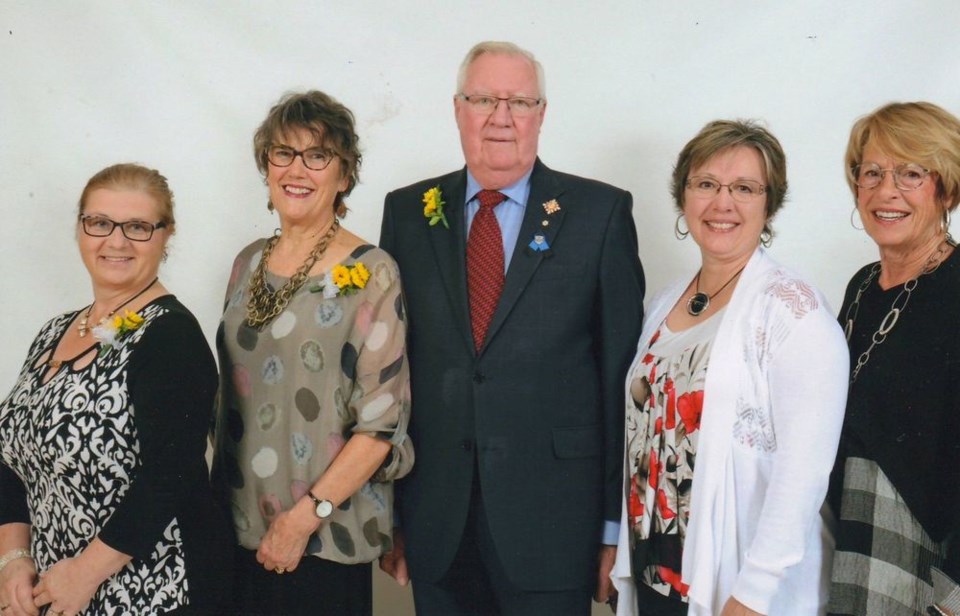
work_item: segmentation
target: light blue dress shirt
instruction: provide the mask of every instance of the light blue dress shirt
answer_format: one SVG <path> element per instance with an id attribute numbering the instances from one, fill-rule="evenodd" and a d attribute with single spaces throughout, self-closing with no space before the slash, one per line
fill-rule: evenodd
<path id="1" fill-rule="evenodd" d="M 500 227 L 503 245 L 505 273 L 508 270 L 517 241 L 523 219 L 530 190 L 530 178 L 533 168 L 513 184 L 497 191 L 505 195 L 507 199 L 495 207 L 493 211 Z M 477 194 L 483 189 L 468 170 L 465 199 L 466 217 L 466 237 L 468 238 L 473 219 L 480 207 Z"/>

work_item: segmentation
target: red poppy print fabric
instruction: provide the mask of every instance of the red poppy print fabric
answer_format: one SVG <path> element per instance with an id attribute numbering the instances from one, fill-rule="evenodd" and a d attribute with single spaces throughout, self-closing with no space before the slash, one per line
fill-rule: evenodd
<path id="1" fill-rule="evenodd" d="M 690 498 L 704 398 L 704 385 L 710 348 L 721 319 L 715 315 L 694 327 L 675 334 L 663 324 L 640 351 L 628 377 L 629 389 L 626 405 L 626 430 L 629 480 L 627 507 L 633 549 L 634 571 L 642 571 L 642 581 L 662 594 L 685 599 L 688 588 L 681 577 L 682 548 L 690 513 Z"/>

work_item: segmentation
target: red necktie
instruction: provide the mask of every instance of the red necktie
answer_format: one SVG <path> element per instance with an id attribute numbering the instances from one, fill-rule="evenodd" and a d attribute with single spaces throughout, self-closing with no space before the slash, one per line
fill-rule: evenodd
<path id="1" fill-rule="evenodd" d="M 481 190 L 477 196 L 480 203 L 480 208 L 472 221 L 467 244 L 467 263 L 468 285 L 472 331 L 476 349 L 479 351 L 498 302 L 504 283 L 504 259 L 501 230 L 492 209 L 506 199 L 505 195 L 493 190 Z"/>

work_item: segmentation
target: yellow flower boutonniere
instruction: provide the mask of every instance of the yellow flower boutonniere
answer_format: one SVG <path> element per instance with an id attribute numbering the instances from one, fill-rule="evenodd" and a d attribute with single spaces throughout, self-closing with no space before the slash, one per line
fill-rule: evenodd
<path id="1" fill-rule="evenodd" d="M 370 272 L 361 261 L 351 266 L 339 264 L 327 273 L 321 283 L 310 288 L 311 293 L 322 292 L 325 298 L 330 299 L 334 297 L 354 294 L 365 287 L 370 277 Z"/>
<path id="2" fill-rule="evenodd" d="M 445 228 L 450 229 L 444 213 L 444 209 L 445 203 L 442 198 L 442 194 L 439 185 L 426 191 L 423 196 L 424 210 L 423 208 L 424 217 L 428 219 L 430 225 L 433 226 L 440 222 Z"/>
<path id="3" fill-rule="evenodd" d="M 127 310 L 123 315 L 116 315 L 109 319 L 103 321 L 92 329 L 93 336 L 101 342 L 101 346 L 100 353 L 103 354 L 116 345 L 128 334 L 141 326 L 144 320 L 141 316 L 131 311 Z"/>

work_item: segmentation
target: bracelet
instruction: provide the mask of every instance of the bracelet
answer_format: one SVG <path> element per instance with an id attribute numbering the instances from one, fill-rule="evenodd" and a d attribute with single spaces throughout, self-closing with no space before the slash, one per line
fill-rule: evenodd
<path id="1" fill-rule="evenodd" d="M 16 548 L 0 556 L 0 572 L 11 562 L 17 559 L 24 558 L 32 558 L 29 549 L 21 548 Z"/>

